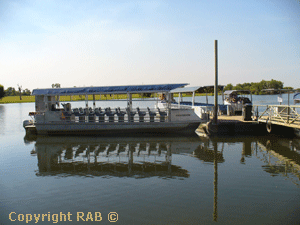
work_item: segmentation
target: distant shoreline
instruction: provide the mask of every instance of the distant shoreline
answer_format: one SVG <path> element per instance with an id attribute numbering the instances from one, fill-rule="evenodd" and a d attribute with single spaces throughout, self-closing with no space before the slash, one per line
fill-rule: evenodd
<path id="1" fill-rule="evenodd" d="M 7 96 L 0 99 L 0 104 L 22 103 L 28 103 L 35 102 L 35 96 L 22 96 L 22 100 L 21 101 L 19 96 Z M 107 95 L 101 95 L 101 99 L 100 99 L 100 95 L 96 95 L 96 101 L 98 100 L 105 100 L 122 99 L 126 99 L 127 97 L 126 95 L 122 94 L 120 95 L 113 96 Z M 61 102 L 72 101 L 85 101 L 85 100 L 84 96 L 80 96 L 76 95 L 78 96 L 72 96 L 72 100 L 71 101 L 70 96 L 60 96 L 60 100 Z M 183 94 L 182 97 L 192 97 L 192 95 Z M 141 98 L 141 96 L 137 94 L 132 97 L 134 98 Z M 89 95 L 89 101 L 92 101 L 93 99 L 92 95 Z M 196 94 L 196 96 L 206 96 L 206 94 L 201 94 Z M 208 93 L 208 96 L 213 96 L 213 93 Z M 174 94 L 174 97 L 178 97 L 178 94 Z M 279 95 L 277 94 L 265 94 L 268 95 Z M 221 93 L 218 94 L 221 95 Z M 147 98 L 149 97 L 144 97 Z"/>
<path id="2" fill-rule="evenodd" d="M 22 96 L 22 100 L 20 100 L 20 96 L 7 96 L 0 99 L 0 104 L 20 103 L 28 103 L 35 102 L 35 96 Z M 96 99 L 95 100 L 104 100 L 123 99 L 127 99 L 127 95 L 123 94 L 112 96 L 114 95 L 106 95 L 102 94 L 100 99 L 100 95 L 96 95 Z M 85 97 L 84 96 L 80 96 L 76 95 L 74 96 L 72 96 L 72 100 L 71 100 L 70 96 L 60 96 L 60 101 L 62 102 L 69 101 L 85 101 Z M 138 94 L 134 94 L 133 97 L 134 98 L 140 98 L 142 97 Z M 92 95 L 89 95 L 88 97 L 89 101 L 92 101 L 93 99 Z M 189 95 L 183 94 L 183 97 L 190 97 L 193 95 Z M 205 96 L 205 94 L 196 94 L 196 96 Z M 176 97 L 179 95 L 173 95 Z M 211 92 L 210 94 L 207 95 L 211 95 Z M 147 98 L 149 97 L 144 97 Z"/>

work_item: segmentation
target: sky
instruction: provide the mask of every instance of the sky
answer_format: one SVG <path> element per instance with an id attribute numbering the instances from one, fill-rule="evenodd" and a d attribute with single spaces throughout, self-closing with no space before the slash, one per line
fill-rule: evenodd
<path id="1" fill-rule="evenodd" d="M 192 86 L 214 85 L 215 71 L 215 40 L 218 40 L 218 72 L 220 85 L 257 82 L 274 79 L 283 82 L 285 87 L 300 88 L 300 0 L 294 0 L 180 0 L 142 0 L 138 1 L 104 0 L 91 1 L 41 0 L 0 0 L 0 84 L 6 88 L 21 85 L 23 89 L 50 88 L 52 84 L 59 83 L 63 87 L 104 86 L 147 84 L 188 83 Z"/>

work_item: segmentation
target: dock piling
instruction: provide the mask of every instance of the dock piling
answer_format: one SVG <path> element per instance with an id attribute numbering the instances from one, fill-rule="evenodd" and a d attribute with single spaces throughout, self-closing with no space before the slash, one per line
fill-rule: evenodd
<path id="1" fill-rule="evenodd" d="M 215 41 L 215 79 L 214 96 L 214 114 L 213 123 L 216 124 L 217 124 L 218 118 L 217 111 L 218 113 L 218 44 L 216 39 Z"/>

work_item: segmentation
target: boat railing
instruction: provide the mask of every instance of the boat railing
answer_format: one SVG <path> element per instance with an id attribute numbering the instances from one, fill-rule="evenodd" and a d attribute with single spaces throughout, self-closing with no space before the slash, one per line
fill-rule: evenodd
<path id="1" fill-rule="evenodd" d="M 61 111 L 61 121 L 64 121 L 80 123 L 104 123 L 111 122 L 109 123 L 126 122 L 168 122 L 168 113 L 166 109 L 162 109 L 156 108 L 157 109 L 143 108 L 138 108 L 130 110 L 129 108 L 115 108 L 113 109 L 109 107 L 104 109 L 100 108 L 90 109 L 92 108 L 75 108 L 70 111 Z"/>

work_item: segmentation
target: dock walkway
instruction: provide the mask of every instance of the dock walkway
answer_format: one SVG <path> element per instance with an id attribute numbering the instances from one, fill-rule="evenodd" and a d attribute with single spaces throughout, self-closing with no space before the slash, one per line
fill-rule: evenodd
<path id="1" fill-rule="evenodd" d="M 212 120 L 207 123 L 199 124 L 201 125 L 197 128 L 196 132 L 199 136 L 220 135 L 246 135 L 261 134 L 265 134 L 266 132 L 265 125 L 260 124 L 256 121 L 244 121 L 243 116 L 237 115 L 238 116 L 234 116 L 220 115 L 222 116 L 218 116 L 218 122 L 217 124 L 213 124 Z"/>
<path id="2" fill-rule="evenodd" d="M 211 120 L 208 123 L 202 124 L 197 128 L 196 132 L 199 136 L 216 135 L 236 135 L 240 134 L 253 135 L 264 135 L 268 132 L 274 132 L 274 127 L 276 131 L 281 130 L 282 133 L 291 134 L 297 134 L 297 130 L 300 131 L 300 106 L 290 105 L 253 105 L 251 118 L 247 121 L 244 120 L 244 116 L 239 115 L 233 116 L 223 115 L 219 115 L 217 124 L 213 124 Z"/>

